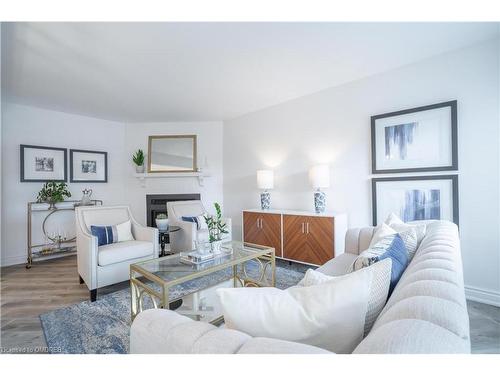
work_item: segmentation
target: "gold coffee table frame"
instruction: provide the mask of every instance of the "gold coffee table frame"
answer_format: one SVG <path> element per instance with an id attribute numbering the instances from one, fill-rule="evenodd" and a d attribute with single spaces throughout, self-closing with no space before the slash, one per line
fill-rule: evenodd
<path id="1" fill-rule="evenodd" d="M 180 263 L 180 254 L 176 254 L 130 265 L 131 314 L 132 321 L 143 309 L 143 302 L 145 297 L 149 298 L 155 308 L 169 309 L 169 304 L 191 294 L 198 293 L 215 285 L 208 286 L 169 302 L 169 289 L 174 286 L 232 267 L 232 277 L 221 282 L 233 279 L 233 287 L 256 287 L 275 286 L 276 276 L 275 248 L 248 243 L 243 243 L 236 241 L 224 243 L 223 247 L 229 244 L 233 247 L 233 254 L 218 258 L 202 264 L 204 268 L 199 270 L 193 269 L 192 273 L 169 280 L 165 280 L 161 277 L 146 269 L 148 265 L 155 265 L 168 264 L 190 266 Z M 257 279 L 249 277 L 245 264 L 253 259 L 259 263 L 259 275 Z M 146 279 L 161 287 L 158 292 L 140 279 Z M 211 323 L 221 322 L 223 317 L 219 316 L 212 320 Z M 266 274 L 270 267 L 270 281 Z M 211 266 L 210 262 L 221 262 Z"/>

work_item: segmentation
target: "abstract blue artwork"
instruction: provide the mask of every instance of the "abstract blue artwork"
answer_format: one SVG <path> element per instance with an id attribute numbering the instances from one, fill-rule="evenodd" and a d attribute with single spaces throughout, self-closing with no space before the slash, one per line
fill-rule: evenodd
<path id="1" fill-rule="evenodd" d="M 441 220 L 440 195 L 440 190 L 436 189 L 420 190 L 415 189 L 405 191 L 405 201 L 404 205 L 401 209 L 400 215 L 403 221 L 426 220 Z"/>
<path id="2" fill-rule="evenodd" d="M 409 123 L 390 126 L 385 127 L 385 155 L 386 159 L 393 160 L 405 160 L 407 157 L 408 145 L 413 143 L 414 139 L 414 135 L 416 130 L 418 126 L 418 122 L 413 122 Z"/>

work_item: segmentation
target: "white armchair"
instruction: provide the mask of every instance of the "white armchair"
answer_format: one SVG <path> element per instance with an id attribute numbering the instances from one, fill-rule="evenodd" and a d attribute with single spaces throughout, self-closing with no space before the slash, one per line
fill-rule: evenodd
<path id="1" fill-rule="evenodd" d="M 169 221 L 169 225 L 175 226 L 179 226 L 182 230 L 170 233 L 170 241 L 171 251 L 176 252 L 193 250 L 195 247 L 195 240 L 201 240 L 204 236 L 208 241 L 208 233 L 206 230 L 202 232 L 197 230 L 196 224 L 192 222 L 183 221 L 181 217 L 193 217 L 207 214 L 207 211 L 200 200 L 190 200 L 188 201 L 176 201 L 167 203 L 167 210 Z M 232 239 L 231 218 L 224 218 L 229 233 L 222 236 L 224 240 L 229 241 Z"/>
<path id="2" fill-rule="evenodd" d="M 77 266 L 80 279 L 80 283 L 85 283 L 90 291 L 90 298 L 92 302 L 96 300 L 98 288 L 128 280 L 130 276 L 130 264 L 146 260 L 157 258 L 159 253 L 158 248 L 158 232 L 156 228 L 145 227 L 138 224 L 132 216 L 129 207 L 125 206 L 108 207 L 104 206 L 95 206 L 85 207 L 76 207 Z M 120 242 L 99 246 L 97 238 L 91 234 L 91 225 L 108 226 L 122 223 L 131 220 L 131 229 L 134 240 Z"/>

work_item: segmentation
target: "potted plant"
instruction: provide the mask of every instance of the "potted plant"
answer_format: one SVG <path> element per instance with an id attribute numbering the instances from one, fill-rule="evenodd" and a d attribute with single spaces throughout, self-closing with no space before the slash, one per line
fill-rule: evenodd
<path id="1" fill-rule="evenodd" d="M 166 231 L 168 227 L 168 218 L 166 214 L 162 213 L 157 215 L 155 220 L 157 228 L 161 231 Z"/>
<path id="2" fill-rule="evenodd" d="M 221 251 L 222 239 L 222 235 L 228 233 L 227 228 L 227 224 L 223 222 L 222 213 L 220 205 L 216 202 L 214 204 L 216 215 L 214 216 L 205 215 L 204 218 L 207 224 L 208 229 L 209 233 L 209 240 L 212 252 L 215 254 L 219 254 Z"/>
<path id="3" fill-rule="evenodd" d="M 136 172 L 139 173 L 144 173 L 144 159 L 145 159 L 143 150 L 141 149 L 139 149 L 133 154 L 132 159 L 133 161 L 136 166 Z"/>
<path id="4" fill-rule="evenodd" d="M 55 203 L 64 201 L 65 198 L 71 197 L 71 194 L 67 188 L 67 184 L 64 182 L 46 182 L 38 194 L 37 199 L 37 203 L 46 203 L 50 204 L 49 209 L 55 209 Z"/>

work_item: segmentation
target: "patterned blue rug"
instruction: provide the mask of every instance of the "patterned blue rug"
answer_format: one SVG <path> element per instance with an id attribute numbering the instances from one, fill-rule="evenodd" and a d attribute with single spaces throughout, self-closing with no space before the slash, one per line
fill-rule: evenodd
<path id="1" fill-rule="evenodd" d="M 128 287 L 119 291 L 98 297 L 96 302 L 87 301 L 39 315 L 48 348 L 56 348 L 58 353 L 88 354 L 98 354 L 113 353 L 117 354 L 128 353 L 129 345 L 129 331 L 131 323 L 130 312 L 130 290 Z M 180 285 L 171 289 L 171 299 L 176 299 L 207 286 L 216 284 L 225 280 L 231 276 L 231 270 L 227 269 Z M 276 287 L 284 289 L 297 284 L 303 276 L 303 272 L 278 266 L 276 266 Z M 250 276 L 255 275 L 258 269 L 256 265 L 250 265 L 248 269 Z"/>

